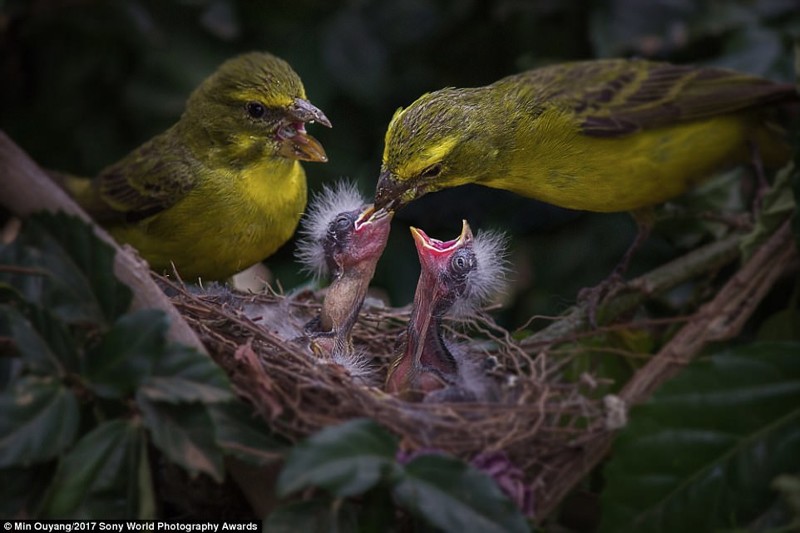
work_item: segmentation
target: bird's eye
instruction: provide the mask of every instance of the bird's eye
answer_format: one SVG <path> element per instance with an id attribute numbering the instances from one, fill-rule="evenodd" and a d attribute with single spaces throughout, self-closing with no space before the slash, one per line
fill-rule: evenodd
<path id="1" fill-rule="evenodd" d="M 457 254 L 452 257 L 451 262 L 451 267 L 455 273 L 462 274 L 467 272 L 472 269 L 474 262 L 474 257 L 470 255 L 461 254 Z"/>
<path id="2" fill-rule="evenodd" d="M 337 231 L 342 231 L 347 230 L 351 225 L 351 218 L 347 213 L 342 213 L 335 218 L 333 223 Z"/>
<path id="3" fill-rule="evenodd" d="M 258 102 L 248 102 L 246 105 L 246 109 L 250 117 L 258 119 L 263 117 L 265 115 L 266 109 L 264 105 Z"/>
<path id="4" fill-rule="evenodd" d="M 420 175 L 423 179 L 430 179 L 435 178 L 441 173 L 442 169 L 442 165 L 439 163 L 432 165 L 425 169 Z"/>

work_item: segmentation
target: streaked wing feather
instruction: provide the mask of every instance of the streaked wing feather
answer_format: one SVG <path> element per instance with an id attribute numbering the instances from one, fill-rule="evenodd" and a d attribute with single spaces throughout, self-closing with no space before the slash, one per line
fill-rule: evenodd
<path id="1" fill-rule="evenodd" d="M 538 69 L 507 78 L 498 83 L 509 81 L 523 82 L 521 92 L 526 92 L 539 101 L 549 101 L 553 105 L 562 106 L 577 114 L 581 131 L 587 135 L 609 137 L 628 134 L 638 130 L 659 127 L 682 121 L 694 120 L 737 111 L 773 102 L 797 99 L 797 94 L 793 86 L 772 81 L 725 69 L 676 65 L 639 60 L 613 59 L 563 64 Z"/>
<path id="2" fill-rule="evenodd" d="M 126 221 L 135 222 L 154 215 L 172 206 L 195 187 L 197 180 L 197 169 L 193 167 L 192 160 L 181 146 L 159 137 L 146 143 L 115 164 L 103 170 L 97 178 L 100 194 L 114 209 L 122 213 Z"/>

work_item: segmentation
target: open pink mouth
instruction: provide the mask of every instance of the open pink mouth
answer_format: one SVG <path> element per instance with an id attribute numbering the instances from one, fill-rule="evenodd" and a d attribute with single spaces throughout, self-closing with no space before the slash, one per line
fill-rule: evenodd
<path id="1" fill-rule="evenodd" d="M 414 227 L 410 228 L 415 241 L 419 247 L 424 247 L 427 251 L 437 255 L 447 255 L 453 252 L 458 247 L 462 246 L 467 242 L 472 239 L 472 233 L 468 224 L 465 219 L 462 223 L 462 231 L 458 238 L 446 241 L 442 241 L 428 236 L 423 230 Z"/>
<path id="2" fill-rule="evenodd" d="M 305 122 L 292 122 L 284 125 L 279 128 L 277 134 L 278 138 L 284 140 L 306 135 Z"/>

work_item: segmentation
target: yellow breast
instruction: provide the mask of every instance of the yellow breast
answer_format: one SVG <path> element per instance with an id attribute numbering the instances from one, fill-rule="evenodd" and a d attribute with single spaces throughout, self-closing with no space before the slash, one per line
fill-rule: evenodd
<path id="1" fill-rule="evenodd" d="M 134 225 L 111 228 L 112 234 L 119 240 L 137 248 L 154 270 L 171 269 L 171 262 L 186 281 L 224 279 L 271 255 L 293 235 L 306 204 L 307 197 L 305 172 L 297 161 L 281 159 L 275 161 L 266 161 L 241 170 L 221 169 L 207 170 L 199 185 L 173 206 L 155 216 Z"/>

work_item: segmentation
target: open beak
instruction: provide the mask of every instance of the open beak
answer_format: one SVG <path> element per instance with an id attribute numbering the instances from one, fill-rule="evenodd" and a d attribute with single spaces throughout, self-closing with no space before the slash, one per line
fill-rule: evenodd
<path id="1" fill-rule="evenodd" d="M 423 270 L 427 270 L 433 272 L 446 268 L 448 259 L 457 249 L 461 248 L 473 240 L 473 235 L 470 227 L 466 220 L 462 220 L 462 231 L 458 238 L 448 241 L 441 241 L 427 236 L 424 231 L 414 227 L 410 228 Z"/>
<path id="2" fill-rule="evenodd" d="M 282 125 L 278 130 L 277 135 L 280 145 L 279 154 L 284 157 L 303 161 L 320 162 L 327 162 L 328 158 L 322 145 L 313 137 L 306 132 L 305 125 L 317 122 L 327 127 L 332 125 L 323 112 L 304 99 L 296 98 L 293 103 L 288 109 Z"/>

